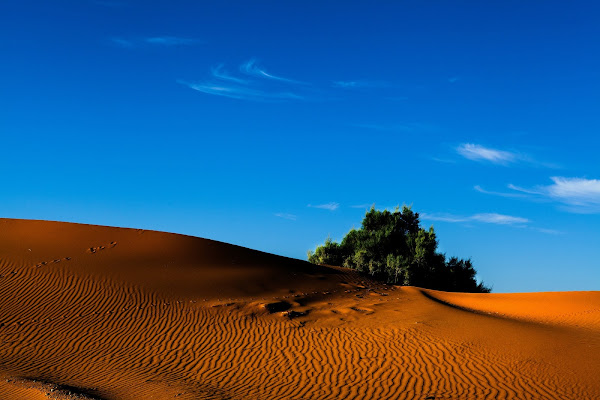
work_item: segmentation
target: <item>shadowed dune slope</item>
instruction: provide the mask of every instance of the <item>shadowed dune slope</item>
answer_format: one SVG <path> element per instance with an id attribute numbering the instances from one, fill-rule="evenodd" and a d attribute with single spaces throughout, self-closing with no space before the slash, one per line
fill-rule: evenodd
<path id="1" fill-rule="evenodd" d="M 150 231 L 53 222 L 0 219 L 0 399 L 299 399 L 600 399 L 600 356 L 599 293 L 463 294 L 384 285 L 342 268 L 320 266 L 200 238 Z"/>

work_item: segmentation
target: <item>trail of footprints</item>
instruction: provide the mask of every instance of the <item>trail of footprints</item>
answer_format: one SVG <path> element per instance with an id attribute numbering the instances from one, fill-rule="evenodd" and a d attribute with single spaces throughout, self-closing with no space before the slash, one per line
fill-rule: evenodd
<path id="1" fill-rule="evenodd" d="M 114 248 L 117 244 L 116 240 L 109 243 L 111 244 L 98 246 L 91 247 L 86 250 L 87 253 L 89 253 L 93 254 L 109 248 Z"/>
<path id="2" fill-rule="evenodd" d="M 65 258 L 54 259 L 50 261 L 44 261 L 40 262 L 35 265 L 36 268 L 40 268 L 47 265 L 54 263 L 54 264 L 59 263 L 62 261 L 70 261 L 71 259 L 71 257 L 63 257 Z"/>
<path id="3" fill-rule="evenodd" d="M 117 241 L 112 241 L 107 245 L 93 246 L 87 249 L 86 248 L 86 252 L 90 254 L 94 254 L 103 250 L 113 248 L 117 245 Z M 72 257 L 65 257 L 61 258 L 57 258 L 49 261 L 42 261 L 35 264 L 35 268 L 40 268 L 47 265 L 60 263 L 62 261 L 70 261 Z"/>
<path id="4" fill-rule="evenodd" d="M 33 266 L 36 268 L 41 268 L 53 264 L 57 264 L 63 261 L 70 261 L 72 258 L 68 256 L 60 258 L 55 258 L 50 260 L 40 261 Z M 87 249 L 86 248 L 86 252 L 90 254 L 94 254 L 103 250 L 113 248 L 117 246 L 117 241 L 112 241 L 107 245 L 93 246 Z M 0 278 L 10 275 L 14 275 L 18 272 L 13 270 L 14 271 L 5 272 L 4 274 L 0 273 Z M 0 263 L 0 268 L 1 266 L 7 262 L 2 262 L 4 263 Z"/>

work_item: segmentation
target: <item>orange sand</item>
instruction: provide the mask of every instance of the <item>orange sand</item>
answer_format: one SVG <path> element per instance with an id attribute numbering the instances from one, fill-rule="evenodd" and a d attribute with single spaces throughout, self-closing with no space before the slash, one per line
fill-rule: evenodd
<path id="1" fill-rule="evenodd" d="M 505 294 L 460 294 L 382 285 L 346 269 L 314 266 L 303 262 L 204 239 L 149 231 L 52 222 L 0 219 L 0 399 L 280 399 L 600 399 L 600 292 Z"/>

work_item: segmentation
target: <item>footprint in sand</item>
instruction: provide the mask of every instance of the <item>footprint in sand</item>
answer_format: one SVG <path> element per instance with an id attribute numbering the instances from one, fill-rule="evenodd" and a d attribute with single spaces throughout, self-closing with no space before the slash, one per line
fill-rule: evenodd
<path id="1" fill-rule="evenodd" d="M 110 244 L 106 245 L 107 246 L 102 245 L 88 248 L 85 252 L 93 254 L 106 249 L 107 248 L 114 248 L 117 244 L 117 242 L 115 241 L 111 241 Z"/>

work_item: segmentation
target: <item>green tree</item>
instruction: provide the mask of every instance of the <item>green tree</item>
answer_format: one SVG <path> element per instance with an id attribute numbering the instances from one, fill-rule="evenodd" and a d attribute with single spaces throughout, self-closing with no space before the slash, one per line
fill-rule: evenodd
<path id="1" fill-rule="evenodd" d="M 348 232 L 339 244 L 328 237 L 323 245 L 317 247 L 314 252 L 308 251 L 308 261 L 317 264 L 342 265 L 390 283 L 417 286 L 449 291 L 490 292 L 489 288 L 476 281 L 476 272 L 470 260 L 464 260 L 453 257 L 446 261 L 446 256 L 437 251 L 438 241 L 432 226 L 428 231 L 420 227 L 419 214 L 412 211 L 411 207 L 403 206 L 401 210 L 398 206 L 394 211 L 379 211 L 372 207 L 367 211 L 359 229 L 353 229 Z"/>
<path id="2" fill-rule="evenodd" d="M 344 261 L 340 247 L 338 243 L 332 241 L 329 236 L 326 240 L 324 245 L 318 246 L 314 252 L 308 251 L 308 258 L 309 262 L 316 264 L 341 265 Z"/>

